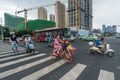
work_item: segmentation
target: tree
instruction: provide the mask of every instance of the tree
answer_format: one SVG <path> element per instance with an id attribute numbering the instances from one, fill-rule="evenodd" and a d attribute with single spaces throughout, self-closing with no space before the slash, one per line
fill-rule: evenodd
<path id="1" fill-rule="evenodd" d="M 19 30 L 21 31 L 17 31 L 16 34 L 15 32 L 16 36 L 21 37 L 24 35 L 28 34 L 32 34 L 32 31 L 30 30 Z"/>
<path id="2" fill-rule="evenodd" d="M 4 27 L 3 32 L 4 30 L 4 37 L 9 37 L 10 35 L 10 31 L 8 27 Z"/>

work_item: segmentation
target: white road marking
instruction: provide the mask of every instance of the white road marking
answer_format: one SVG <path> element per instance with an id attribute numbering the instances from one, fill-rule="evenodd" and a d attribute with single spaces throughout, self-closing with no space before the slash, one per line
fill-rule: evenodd
<path id="1" fill-rule="evenodd" d="M 40 60 L 30 63 L 24 65 L 16 68 L 14 68 L 10 70 L 0 73 L 0 79 L 4 78 L 11 75 L 23 70 L 27 69 L 42 63 L 47 61 L 52 59 L 50 58 L 52 57 L 47 57 L 45 58 Z"/>
<path id="2" fill-rule="evenodd" d="M 15 53 L 10 53 L 8 54 L 0 55 L 0 59 L 1 58 L 6 56 L 15 55 Z"/>
<path id="3" fill-rule="evenodd" d="M 9 57 L 0 59 L 0 61 L 3 61 L 11 59 L 17 58 L 28 55 L 29 54 L 19 54 L 21 55 L 13 56 Z M 22 51 L 22 53 L 23 53 L 23 52 Z"/>
<path id="4" fill-rule="evenodd" d="M 61 61 L 58 61 L 40 70 L 29 75 L 25 77 L 24 77 L 21 79 L 19 80 L 36 80 L 49 73 L 59 67 L 66 63 L 64 60 L 59 60 Z"/>
<path id="5" fill-rule="evenodd" d="M 4 55 L 6 53 L 15 53 L 12 51 L 3 51 L 5 52 L 0 52 L 1 55 Z M 24 51 L 26 50 L 24 49 L 18 49 L 19 52 Z"/>
<path id="6" fill-rule="evenodd" d="M 115 80 L 114 75 L 114 73 L 108 71 L 102 70 L 100 70 L 100 74 L 99 75 L 98 80 Z"/>
<path id="7" fill-rule="evenodd" d="M 80 64 L 79 63 L 76 65 L 68 72 L 61 78 L 59 79 L 62 80 L 76 80 L 77 78 L 83 71 L 86 67 L 86 65 Z"/>
<path id="8" fill-rule="evenodd" d="M 0 54 L 10 53 L 14 51 L 7 51 L 5 52 L 0 52 Z"/>
<path id="9" fill-rule="evenodd" d="M 31 59 L 41 56 L 42 56 L 46 55 L 43 53 L 42 54 L 34 55 L 26 58 L 15 60 L 17 61 L 11 61 L 7 63 L 4 63 L 0 65 L 0 68 L 4 68 L 3 67 L 15 64 L 21 62 Z"/>

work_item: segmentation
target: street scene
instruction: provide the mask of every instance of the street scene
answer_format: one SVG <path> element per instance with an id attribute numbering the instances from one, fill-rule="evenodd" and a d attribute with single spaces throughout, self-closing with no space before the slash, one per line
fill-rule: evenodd
<path id="1" fill-rule="evenodd" d="M 113 20 L 108 20 L 111 15 L 116 13 L 114 11 L 107 15 L 107 13 L 102 13 L 103 8 L 107 10 L 114 2 L 117 6 L 120 1 L 118 0 L 111 2 L 107 0 L 95 1 L 97 0 L 54 0 L 48 1 L 50 0 L 31 0 L 27 1 L 21 0 L 17 1 L 13 0 L 9 3 L 9 11 L 7 5 L 8 0 L 4 0 L 0 6 L 0 13 L 3 15 L 0 15 L 0 80 L 120 80 L 120 47 L 120 26 L 118 20 L 113 18 Z M 100 10 L 104 20 L 99 18 Z M 116 18 L 120 16 L 115 15 Z"/>
<path id="2" fill-rule="evenodd" d="M 78 48 L 77 49 L 74 56 L 73 57 L 73 61 L 72 63 L 68 63 L 62 58 L 58 58 L 54 60 L 50 58 L 50 51 L 52 51 L 52 48 L 49 48 L 47 44 L 48 43 L 41 43 L 35 42 L 36 49 L 37 53 L 33 55 L 24 53 L 24 52 L 19 55 L 17 55 L 11 52 L 12 53 L 0 53 L 0 62 L 1 66 L 0 71 L 1 73 L 0 78 L 3 80 L 29 80 L 27 79 L 33 80 L 37 80 L 35 79 L 42 80 L 60 80 L 58 79 L 65 80 L 69 80 L 67 79 L 74 80 L 119 80 L 120 78 L 120 66 L 119 62 L 120 58 L 119 51 L 120 51 L 119 46 L 119 41 L 114 41 L 117 39 L 113 37 L 109 38 L 106 38 L 106 39 L 109 44 L 110 42 L 112 47 L 115 51 L 115 53 L 114 57 L 108 57 L 108 56 L 103 54 L 99 54 L 91 55 L 89 52 L 89 50 L 88 41 L 85 41 L 77 40 L 71 44 Z M 7 45 L 6 44 L 5 42 L 3 46 Z M 8 47 L 7 49 L 9 49 Z M 79 43 L 81 44 L 78 44 Z"/>

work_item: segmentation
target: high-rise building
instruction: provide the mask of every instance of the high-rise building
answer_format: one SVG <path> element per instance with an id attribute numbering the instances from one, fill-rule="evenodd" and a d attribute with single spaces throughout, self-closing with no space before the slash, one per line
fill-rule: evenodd
<path id="1" fill-rule="evenodd" d="M 57 2 L 54 4 L 56 4 L 55 9 L 55 17 L 56 27 L 60 28 L 64 28 L 65 26 L 65 5 L 59 1 L 55 1 Z"/>
<path id="2" fill-rule="evenodd" d="M 55 18 L 54 14 L 50 14 L 50 21 L 51 21 L 55 22 Z"/>
<path id="3" fill-rule="evenodd" d="M 113 32 L 116 33 L 117 31 L 117 26 L 115 25 L 113 25 Z"/>
<path id="4" fill-rule="evenodd" d="M 116 33 L 117 31 L 117 26 L 116 25 L 110 26 L 102 25 L 102 33 Z"/>
<path id="5" fill-rule="evenodd" d="M 105 33 L 106 31 L 106 25 L 102 25 L 102 33 Z"/>
<path id="6" fill-rule="evenodd" d="M 11 31 L 17 31 L 17 27 L 23 23 L 25 22 L 25 18 L 13 15 L 8 13 L 4 13 L 4 17 L 5 23 L 4 23 L 6 28 L 7 26 L 10 30 Z"/>
<path id="7" fill-rule="evenodd" d="M 92 27 L 92 16 L 93 18 L 92 13 L 92 0 L 84 0 L 85 2 L 85 19 L 84 23 L 85 21 L 84 25 L 85 23 L 85 28 L 87 29 L 91 29 Z"/>
<path id="8" fill-rule="evenodd" d="M 40 19 L 47 20 L 47 11 L 44 7 L 40 7 L 38 10 L 38 19 Z"/>
<path id="9" fill-rule="evenodd" d="M 68 18 L 67 7 L 65 10 L 65 27 L 68 27 Z"/>
<path id="10" fill-rule="evenodd" d="M 68 0 L 68 16 L 69 22 L 68 23 L 70 28 L 75 29 L 73 30 L 77 30 L 76 26 L 76 22 L 78 19 L 78 29 L 91 29 L 92 27 L 92 0 L 78 0 L 78 3 L 76 4 L 76 0 Z M 78 6 L 78 12 L 77 10 L 78 14 L 77 12 L 78 16 L 76 19 L 76 5 Z"/>

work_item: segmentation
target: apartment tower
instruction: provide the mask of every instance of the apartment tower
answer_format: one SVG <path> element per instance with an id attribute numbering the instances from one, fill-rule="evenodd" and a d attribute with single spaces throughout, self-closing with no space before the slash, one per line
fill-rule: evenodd
<path id="1" fill-rule="evenodd" d="M 38 19 L 40 19 L 47 20 L 47 11 L 44 7 L 40 7 L 38 10 Z"/>

